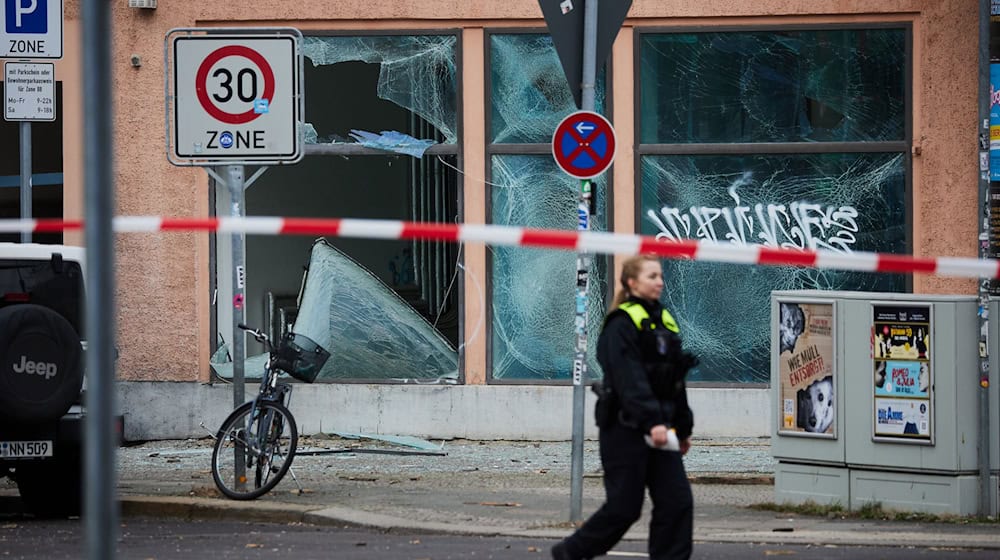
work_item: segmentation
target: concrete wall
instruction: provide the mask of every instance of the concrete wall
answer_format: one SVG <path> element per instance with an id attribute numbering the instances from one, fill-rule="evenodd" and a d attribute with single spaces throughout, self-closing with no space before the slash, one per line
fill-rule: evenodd
<path id="1" fill-rule="evenodd" d="M 346 384 L 295 384 L 290 407 L 302 435 L 340 431 L 388 435 L 407 435 L 434 439 L 569 440 L 572 436 L 572 388 L 564 386 L 457 386 Z M 154 382 L 120 382 L 119 401 L 125 416 L 125 438 L 130 441 L 162 439 L 200 438 L 215 432 L 233 407 L 231 385 Z M 689 389 L 689 398 L 695 414 L 695 437 L 769 437 L 770 401 L 769 389 Z M 588 391 L 585 425 L 587 438 L 597 438 L 593 420 L 594 395 Z M 247 395 L 253 395 L 256 386 L 247 386 Z"/>

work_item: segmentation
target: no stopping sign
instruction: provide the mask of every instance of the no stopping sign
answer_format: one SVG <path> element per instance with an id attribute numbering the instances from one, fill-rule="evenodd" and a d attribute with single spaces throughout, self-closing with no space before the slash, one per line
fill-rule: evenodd
<path id="1" fill-rule="evenodd" d="M 289 163 L 301 159 L 300 131 L 301 107 L 301 58 L 297 34 L 177 35 L 170 42 L 172 32 L 167 36 L 173 56 L 173 80 L 168 85 L 168 110 L 174 109 L 167 122 L 174 127 L 167 133 L 172 142 L 167 158 L 179 165 L 203 165 L 247 163 Z"/>

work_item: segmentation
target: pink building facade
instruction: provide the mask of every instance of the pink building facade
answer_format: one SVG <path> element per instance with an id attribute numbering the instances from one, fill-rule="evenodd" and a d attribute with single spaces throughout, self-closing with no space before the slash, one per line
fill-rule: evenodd
<path id="1" fill-rule="evenodd" d="M 977 255 L 977 2 L 900 0 L 816 2 L 807 0 L 668 2 L 635 0 L 597 81 L 598 110 L 613 122 L 619 144 L 613 168 L 596 182 L 595 229 L 670 237 L 932 256 Z M 370 218 L 575 228 L 577 184 L 554 167 L 549 144 L 554 126 L 575 107 L 535 0 L 499 3 L 446 0 L 375 2 L 160 2 L 158 9 L 133 9 L 120 0 L 112 8 L 117 214 L 197 217 L 228 214 L 226 189 L 202 169 L 173 166 L 166 158 L 164 38 L 171 29 L 194 27 L 295 27 L 303 33 L 306 155 L 298 165 L 268 169 L 247 192 L 247 215 Z M 337 347 L 322 380 L 390 384 L 405 381 L 467 385 L 566 385 L 572 357 L 575 255 L 545 251 L 398 242 L 249 236 L 247 243 L 247 320 L 279 332 L 295 323 L 303 266 L 331 275 L 329 303 Z M 121 380 L 211 383 L 227 373 L 213 364 L 229 340 L 227 238 L 201 233 L 117 235 L 118 373 Z M 893 277 L 669 262 L 667 299 L 690 343 L 705 357 L 693 385 L 758 387 L 768 381 L 769 290 L 815 287 L 929 293 L 974 293 L 974 282 L 925 276 Z M 60 149 L 35 172 L 56 174 L 59 184 L 39 189 L 38 213 L 83 218 L 80 3 L 66 0 L 64 57 L 55 64 L 61 102 L 56 128 L 40 129 L 35 151 Z M 421 156 L 384 151 L 357 142 L 359 132 L 396 131 L 431 145 Z M 596 258 L 590 304 L 592 337 L 614 282 L 614 260 Z M 1 189 L 6 216 L 17 215 L 16 189 Z M 372 306 L 347 308 L 352 293 Z M 404 331 L 375 328 L 379 322 L 404 325 Z M 5 147 L 17 137 L 5 122 Z M 83 243 L 78 234 L 65 234 L 65 243 Z"/>

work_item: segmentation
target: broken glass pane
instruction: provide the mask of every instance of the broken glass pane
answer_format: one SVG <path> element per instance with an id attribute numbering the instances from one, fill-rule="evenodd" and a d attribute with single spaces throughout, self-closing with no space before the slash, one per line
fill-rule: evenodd
<path id="1" fill-rule="evenodd" d="M 905 160 L 904 154 L 839 154 L 716 156 L 646 156 L 641 159 L 642 183 L 640 214 L 640 233 L 671 239 L 693 239 L 741 245 L 749 244 L 831 250 L 839 252 L 870 251 L 892 253 L 906 253 Z M 666 285 L 664 302 L 678 320 L 685 343 L 699 355 L 701 364 L 689 379 L 696 381 L 725 382 L 769 382 L 770 365 L 770 294 L 772 290 L 812 289 L 905 292 L 907 280 L 903 276 L 805 268 L 757 266 L 669 260 L 663 262 Z"/>
<path id="2" fill-rule="evenodd" d="M 443 135 L 444 143 L 455 143 L 457 139 L 457 37 L 453 35 L 395 35 L 391 36 L 306 36 L 303 41 L 303 52 L 308 61 L 306 70 L 307 104 L 306 116 L 316 129 L 316 142 L 353 142 L 347 137 L 351 127 L 369 130 L 382 130 L 380 123 L 371 121 L 357 122 L 358 110 L 366 114 L 373 111 L 370 100 L 364 107 L 353 107 L 338 103 L 340 89 L 363 88 L 368 82 L 346 76 L 317 91 L 309 86 L 315 82 L 310 79 L 311 68 L 349 63 L 363 63 L 343 66 L 345 73 L 365 74 L 366 70 L 360 66 L 377 66 L 376 96 L 410 111 L 428 122 Z M 328 128 L 326 114 L 339 111 L 341 118 L 353 116 L 355 120 L 346 128 Z"/>
<path id="3" fill-rule="evenodd" d="M 300 298 L 300 309 L 291 331 L 307 337 L 329 351 L 331 356 L 320 371 L 319 379 L 405 379 L 450 382 L 458 380 L 458 354 L 448 341 L 417 311 L 379 278 L 324 240 L 314 243 L 307 275 Z"/>
<path id="4" fill-rule="evenodd" d="M 491 143 L 549 143 L 560 121 L 570 114 L 578 110 L 551 38 L 548 34 L 492 34 L 490 38 L 490 78 L 492 113 L 491 122 Z M 606 70 L 602 67 L 595 84 L 595 105 L 599 113 L 604 106 Z"/>
<path id="5" fill-rule="evenodd" d="M 494 379 L 570 379 L 575 349 L 575 306 L 577 255 L 573 252 L 524 248 L 490 247 L 492 258 L 492 375 Z M 491 220 L 493 224 L 576 231 L 580 181 L 571 179 L 558 169 L 550 155 L 506 155 L 492 157 Z M 602 257 L 593 259 L 587 295 L 588 360 L 589 378 L 600 378 L 600 371 L 595 358 L 596 342 L 605 312 L 605 296 L 607 289 L 607 261 Z M 603 176 L 594 183 L 597 203 L 591 225 L 593 231 L 606 231 L 606 180 Z"/>
<path id="6" fill-rule="evenodd" d="M 458 353 L 434 326 L 388 285 L 345 253 L 321 239 L 313 244 L 308 271 L 300 296 L 298 313 L 291 331 L 305 336 L 329 352 L 330 356 L 318 374 L 316 381 L 349 380 L 375 380 L 422 383 L 458 383 Z M 212 357 L 211 364 L 216 374 L 224 378 L 231 378 L 233 369 L 227 346 L 223 345 Z M 246 357 L 245 374 L 248 379 L 260 378 L 268 358 L 267 353 Z"/>
<path id="7" fill-rule="evenodd" d="M 791 142 L 808 141 L 876 141 L 903 140 L 905 135 L 906 33 L 905 29 L 855 29 L 787 30 L 775 31 L 659 34 L 641 34 L 640 47 L 641 143 Z"/>

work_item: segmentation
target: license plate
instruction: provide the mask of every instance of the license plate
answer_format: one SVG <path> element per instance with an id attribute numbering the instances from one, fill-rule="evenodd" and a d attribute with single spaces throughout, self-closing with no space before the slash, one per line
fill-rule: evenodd
<path id="1" fill-rule="evenodd" d="M 51 457 L 53 446 L 51 441 L 5 441 L 0 443 L 0 458 L 12 459 L 23 458 L 30 458 Z"/>

